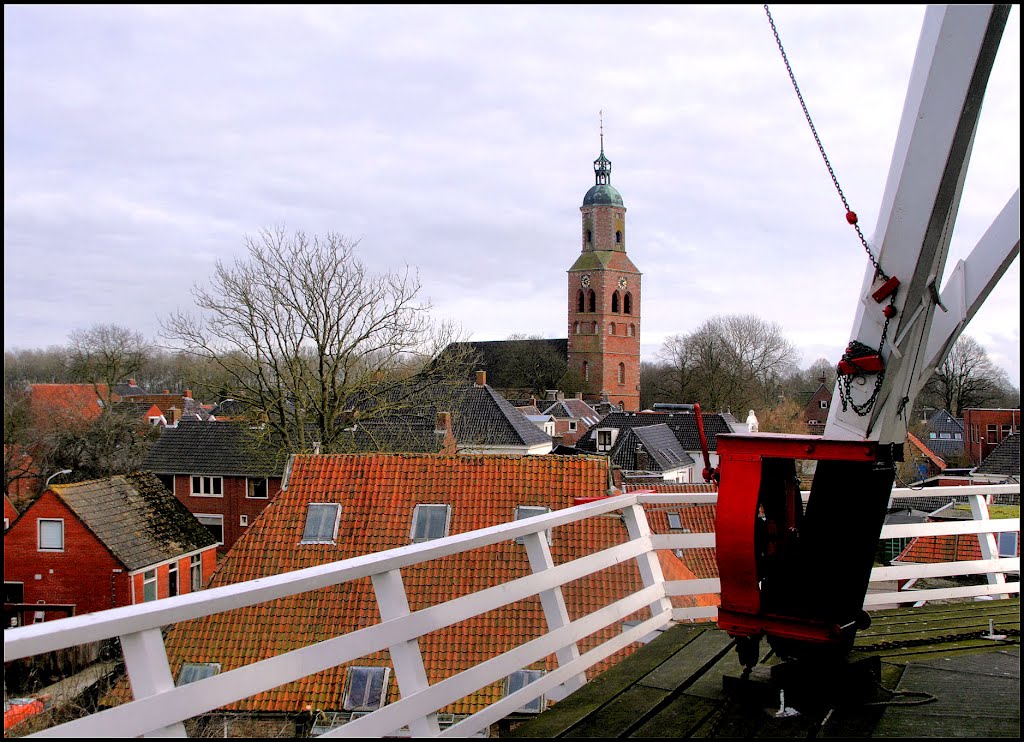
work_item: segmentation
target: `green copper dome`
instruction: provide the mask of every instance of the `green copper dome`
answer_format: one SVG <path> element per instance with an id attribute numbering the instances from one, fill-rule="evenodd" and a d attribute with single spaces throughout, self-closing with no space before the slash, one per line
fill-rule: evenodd
<path id="1" fill-rule="evenodd" d="M 582 206 L 602 205 L 623 206 L 623 201 L 621 196 L 617 190 L 609 184 L 596 184 L 589 189 L 584 198 Z"/>

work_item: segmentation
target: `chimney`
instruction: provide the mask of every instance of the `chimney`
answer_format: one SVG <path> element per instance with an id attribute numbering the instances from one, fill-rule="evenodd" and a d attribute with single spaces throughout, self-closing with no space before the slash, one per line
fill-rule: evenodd
<path id="1" fill-rule="evenodd" d="M 170 394 L 169 389 L 164 389 L 163 392 L 164 395 L 166 395 Z"/>
<path id="2" fill-rule="evenodd" d="M 183 393 L 183 397 L 186 398 L 192 398 L 192 394 L 191 390 L 184 390 Z"/>
<path id="3" fill-rule="evenodd" d="M 561 391 L 557 391 L 556 394 L 556 398 L 559 402 L 560 401 L 564 400 L 564 393 Z"/>
<path id="4" fill-rule="evenodd" d="M 546 390 L 546 401 L 554 401 L 558 399 L 558 395 L 557 390 Z"/>
<path id="5" fill-rule="evenodd" d="M 583 399 L 583 395 L 582 391 L 580 391 L 576 393 L 576 399 L 582 401 Z"/>
<path id="6" fill-rule="evenodd" d="M 440 439 L 440 453 L 447 454 L 453 454 L 457 453 L 457 444 L 453 433 L 450 412 L 438 412 L 436 416 L 436 428 L 435 433 Z"/>
<path id="7" fill-rule="evenodd" d="M 481 387 L 486 385 L 486 372 L 483 370 L 477 370 L 476 373 L 476 386 L 481 386 Z"/>
<path id="8" fill-rule="evenodd" d="M 176 407 L 172 406 L 168 411 L 167 419 L 169 425 L 173 426 L 177 423 L 180 418 L 179 411 Z"/>
<path id="9" fill-rule="evenodd" d="M 129 386 L 136 386 L 136 380 L 134 379 L 129 379 L 128 382 Z"/>

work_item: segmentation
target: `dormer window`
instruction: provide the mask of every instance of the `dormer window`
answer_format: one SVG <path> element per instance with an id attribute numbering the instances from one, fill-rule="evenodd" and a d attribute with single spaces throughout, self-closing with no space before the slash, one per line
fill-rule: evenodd
<path id="1" fill-rule="evenodd" d="M 307 516 L 300 544 L 335 543 L 340 518 L 341 508 L 340 504 L 322 503 L 309 503 L 307 510 Z"/>
<path id="2" fill-rule="evenodd" d="M 550 508 L 543 506 L 518 506 L 515 510 L 514 520 L 520 520 L 545 514 L 550 512 Z M 549 545 L 551 544 L 551 529 L 545 531 Z M 518 537 L 515 542 L 523 545 L 525 537 Z"/>
<path id="3" fill-rule="evenodd" d="M 410 536 L 413 542 L 419 542 L 446 537 L 449 532 L 451 507 L 446 504 L 421 504 L 415 506 Z"/>

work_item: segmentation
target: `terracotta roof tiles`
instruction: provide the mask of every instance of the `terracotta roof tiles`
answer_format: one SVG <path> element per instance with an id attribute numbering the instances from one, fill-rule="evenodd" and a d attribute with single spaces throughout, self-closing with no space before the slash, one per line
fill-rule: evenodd
<path id="1" fill-rule="evenodd" d="M 572 506 L 575 498 L 604 496 L 607 486 L 607 459 L 593 457 L 468 455 L 342 454 L 295 456 L 288 488 L 257 518 L 221 564 L 211 583 L 211 588 L 407 545 L 416 503 L 441 503 L 451 505 L 450 535 L 512 521 L 518 505 L 541 505 L 556 509 Z M 285 651 L 377 623 L 379 616 L 369 577 L 354 582 L 176 625 L 167 636 L 168 653 L 175 676 L 183 662 L 220 662 L 224 671 Z M 419 640 L 427 675 L 434 683 L 546 632 L 546 625 L 536 596 L 437 631 Z M 412 611 L 530 574 L 524 547 L 511 540 L 459 555 L 449 556 L 403 570 L 403 579 Z M 325 710 L 341 710 L 346 669 L 343 665 L 242 700 L 228 708 L 269 712 L 298 712 L 308 705 Z M 571 618 L 581 617 L 638 588 L 642 582 L 632 559 L 562 588 Z M 625 541 L 628 535 L 620 517 L 599 517 L 552 530 L 551 552 L 556 565 Z M 337 540 L 326 544 L 299 544 L 310 502 L 341 504 L 342 508 Z M 442 712 L 469 713 L 503 696 L 500 681 L 451 705 Z M 691 573 L 685 563 L 671 554 L 660 557 L 667 572 L 680 577 Z M 622 630 L 617 623 L 580 642 L 582 652 Z M 379 665 L 389 663 L 385 652 L 376 652 L 349 665 Z M 708 598 L 672 598 L 675 605 L 697 605 Z M 636 649 L 635 645 L 604 663 L 601 668 Z M 393 673 L 388 698 L 398 698 Z M 553 656 L 541 665 L 554 669 Z M 623 620 L 647 615 L 645 610 Z"/>

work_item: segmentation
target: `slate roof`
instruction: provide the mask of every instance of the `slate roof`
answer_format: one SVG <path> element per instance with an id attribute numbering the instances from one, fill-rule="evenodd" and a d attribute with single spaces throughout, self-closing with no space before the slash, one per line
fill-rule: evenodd
<path id="1" fill-rule="evenodd" d="M 237 400 L 231 399 L 225 399 L 210 409 L 210 415 L 219 418 L 243 418 L 246 414 L 246 409 L 243 403 Z"/>
<path id="2" fill-rule="evenodd" d="M 148 450 L 142 464 L 143 470 L 161 474 L 205 474 L 225 476 L 268 477 L 282 476 L 288 455 L 261 445 L 249 427 L 241 423 L 229 422 L 202 422 L 195 420 L 181 420 L 176 427 L 166 428 Z"/>
<path id="3" fill-rule="evenodd" d="M 402 414 L 356 421 L 337 443 L 351 453 L 389 452 L 436 453 L 440 451 L 444 442 L 443 435 L 438 434 L 436 416 Z"/>
<path id="4" fill-rule="evenodd" d="M 674 432 L 665 424 L 629 428 L 619 435 L 609 454 L 613 462 L 624 470 L 667 472 L 694 464 L 694 460 L 681 446 Z M 646 463 L 638 460 L 637 451 L 638 443 L 649 457 Z"/>
<path id="5" fill-rule="evenodd" d="M 589 426 L 597 422 L 601 418 L 595 409 L 584 401 L 579 399 L 572 398 L 568 399 L 557 400 L 541 410 L 545 414 L 549 414 L 559 419 L 570 419 L 581 420 Z"/>
<path id="6" fill-rule="evenodd" d="M 213 577 L 212 588 L 408 545 L 414 508 L 417 503 L 451 505 L 450 535 L 512 521 L 516 506 L 531 505 L 560 509 L 574 505 L 574 498 L 603 496 L 607 485 L 608 463 L 606 458 L 554 456 L 333 454 L 295 456 L 287 487 L 235 544 Z M 369 577 L 342 585 L 174 625 L 165 639 L 173 676 L 184 662 L 218 662 L 223 671 L 380 622 Z M 427 676 L 433 684 L 546 632 L 546 625 L 538 599 L 521 601 L 430 634 L 419 640 Z M 412 611 L 531 574 L 524 546 L 510 540 L 464 554 L 441 558 L 401 571 Z M 232 704 L 228 709 L 270 712 L 299 712 L 309 704 L 323 710 L 341 710 L 347 667 L 342 665 Z M 627 560 L 564 587 L 565 603 L 573 620 L 587 614 L 642 585 L 635 561 Z M 558 565 L 626 540 L 626 528 L 619 517 L 600 517 L 552 530 L 551 555 Z M 341 504 L 342 510 L 336 543 L 300 544 L 309 502 Z M 446 713 L 468 713 L 503 697 L 501 681 L 440 710 Z M 616 623 L 579 642 L 581 653 L 622 630 Z M 682 579 L 691 575 L 678 558 L 666 553 L 661 561 L 666 573 Z M 349 663 L 358 666 L 388 665 L 387 652 L 379 652 Z M 693 597 L 672 598 L 674 605 L 708 605 Z M 637 648 L 634 644 L 601 664 L 601 670 Z M 388 697 L 398 698 L 393 674 Z M 646 608 L 622 620 L 648 616 Z M 545 664 L 550 671 L 556 666 L 552 655 Z M 128 690 L 122 685 L 118 697 L 125 698 Z"/>
<path id="7" fill-rule="evenodd" d="M 112 390 L 114 394 L 120 397 L 126 397 L 138 395 L 149 394 L 150 392 L 146 389 L 134 383 L 134 380 L 129 380 L 129 382 L 115 384 Z"/>
<path id="8" fill-rule="evenodd" d="M 563 360 L 568 357 L 568 338 L 558 338 L 556 339 L 532 339 L 460 342 L 450 344 L 442 353 L 460 353 L 467 348 L 478 355 L 474 362 L 470 364 L 471 374 L 479 370 L 486 371 L 489 384 L 499 388 L 512 387 L 511 379 L 502 378 L 502 372 L 509 353 L 509 347 L 513 347 L 520 352 L 530 353 L 527 349 L 531 346 L 547 346 Z"/>
<path id="9" fill-rule="evenodd" d="M 151 394 L 135 395 L 130 398 L 132 402 L 152 404 L 156 404 L 170 423 L 170 408 L 175 407 L 179 413 L 179 420 L 190 418 L 206 421 L 209 417 L 209 412 L 194 398 L 180 394 Z"/>
<path id="10" fill-rule="evenodd" d="M 577 442 L 577 446 L 581 451 L 596 452 L 596 430 L 606 428 L 615 428 L 621 430 L 652 425 L 665 424 L 674 432 L 683 449 L 689 451 L 701 449 L 696 419 L 692 413 L 672 412 L 611 412 L 591 427 L 591 431 Z M 709 450 L 717 450 L 717 435 L 734 433 L 721 414 L 715 413 L 702 413 L 703 422 Z"/>
<path id="11" fill-rule="evenodd" d="M 972 470 L 972 474 L 999 475 L 1020 478 L 1020 432 L 1011 434 L 998 444 L 979 466 Z"/>
<path id="12" fill-rule="evenodd" d="M 154 475 L 142 472 L 64 485 L 51 485 L 51 489 L 130 572 L 188 553 L 217 545 L 209 530 L 201 524 Z"/>
<path id="13" fill-rule="evenodd" d="M 519 446 L 533 446 L 551 442 L 553 438 L 539 429 L 489 385 L 478 386 L 474 384 L 460 391 L 453 413 L 453 432 L 458 445 Z"/>
<path id="14" fill-rule="evenodd" d="M 937 410 L 929 419 L 920 438 L 922 444 L 943 459 L 949 459 L 963 455 L 965 450 L 964 431 L 962 421 L 955 418 L 946 410 Z"/>

